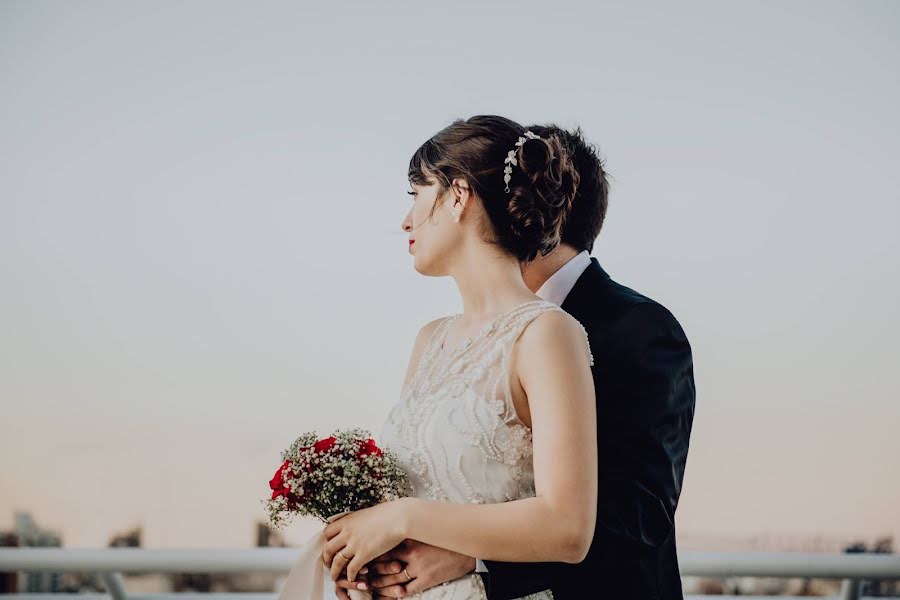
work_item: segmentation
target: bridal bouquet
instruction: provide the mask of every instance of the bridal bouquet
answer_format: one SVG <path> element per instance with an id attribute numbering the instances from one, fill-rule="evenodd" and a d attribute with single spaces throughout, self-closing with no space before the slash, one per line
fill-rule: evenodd
<path id="1" fill-rule="evenodd" d="M 329 438 L 319 439 L 315 432 L 304 433 L 281 455 L 282 463 L 270 481 L 271 497 L 265 501 L 270 524 L 279 530 L 296 516 L 312 516 L 326 524 L 350 512 L 402 497 L 408 492 L 408 480 L 395 455 L 378 447 L 367 431 L 361 429 L 337 430 Z M 324 581 L 328 574 L 321 557 L 325 542 L 323 533 L 319 533 L 304 545 L 279 595 L 277 600 L 321 600 L 324 596 Z M 363 599 L 372 597 L 368 592 L 349 590 L 351 597 Z"/>

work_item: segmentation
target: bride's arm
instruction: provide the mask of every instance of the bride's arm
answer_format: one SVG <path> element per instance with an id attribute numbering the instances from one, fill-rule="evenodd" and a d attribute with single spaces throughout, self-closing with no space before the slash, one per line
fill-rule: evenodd
<path id="1" fill-rule="evenodd" d="M 587 345 L 580 323 L 568 314 L 554 311 L 537 316 L 525 329 L 519 340 L 514 370 L 527 396 L 532 423 L 533 459 L 536 496 L 509 502 L 490 504 L 453 504 L 406 498 L 354 512 L 331 523 L 325 529 L 326 544 L 323 559 L 335 580 L 345 567 L 351 582 L 366 563 L 391 549 L 404 539 L 412 539 L 485 560 L 513 562 L 580 562 L 586 554 L 592 541 L 596 518 L 597 472 L 596 409 Z"/>
<path id="2" fill-rule="evenodd" d="M 584 559 L 592 541 L 596 517 L 597 488 L 596 407 L 593 384 L 582 326 L 570 315 L 554 311 L 540 315 L 524 331 L 519 340 L 515 369 L 528 398 L 533 432 L 533 456 L 536 496 L 511 502 L 478 505 L 444 503 L 412 498 L 402 500 L 406 505 L 400 525 L 403 536 L 485 560 L 517 562 L 555 561 L 577 563 Z"/>

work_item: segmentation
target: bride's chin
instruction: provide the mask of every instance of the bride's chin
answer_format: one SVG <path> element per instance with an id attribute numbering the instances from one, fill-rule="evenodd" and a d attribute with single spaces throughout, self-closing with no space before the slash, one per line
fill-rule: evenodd
<path id="1" fill-rule="evenodd" d="M 433 276 L 433 274 L 428 268 L 424 267 L 422 267 L 417 264 L 416 266 L 415 264 L 415 270 L 420 274 L 424 276 Z"/>
<path id="2" fill-rule="evenodd" d="M 413 267 L 418 273 L 423 275 L 427 275 L 427 269 L 425 268 L 424 261 L 420 260 L 419 256 L 414 256 L 413 261 Z"/>
<path id="3" fill-rule="evenodd" d="M 433 277 L 437 277 L 445 275 L 438 266 L 428 261 L 419 259 L 417 256 L 414 261 L 414 268 L 421 275 Z"/>

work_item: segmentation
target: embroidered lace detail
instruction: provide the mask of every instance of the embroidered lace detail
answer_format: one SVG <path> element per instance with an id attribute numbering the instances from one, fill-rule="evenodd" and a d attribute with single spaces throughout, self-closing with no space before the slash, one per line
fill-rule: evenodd
<path id="1" fill-rule="evenodd" d="M 512 349 L 523 330 L 539 315 L 550 310 L 565 312 L 553 302 L 534 300 L 520 305 L 498 316 L 484 326 L 478 334 L 452 348 L 442 347 L 448 331 L 461 315 L 449 316 L 440 321 L 427 342 L 413 376 L 401 392 L 399 401 L 390 411 L 379 434 L 381 443 L 396 453 L 409 473 L 412 495 L 436 501 L 480 504 L 510 501 L 535 495 L 531 430 L 518 417 L 513 406 L 509 384 L 509 362 Z M 471 575 L 425 591 L 415 598 L 439 599 L 486 598 L 480 576 Z M 528 600 L 547 600 L 553 596 L 549 590 L 528 596 Z M 587 351 L 592 366 L 593 360 L 585 331 Z"/>

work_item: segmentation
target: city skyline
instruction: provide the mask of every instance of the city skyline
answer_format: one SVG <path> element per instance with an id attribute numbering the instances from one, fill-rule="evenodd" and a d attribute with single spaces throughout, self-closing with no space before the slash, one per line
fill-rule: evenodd
<path id="1" fill-rule="evenodd" d="M 793 534 L 781 532 L 763 532 L 742 536 L 731 536 L 719 534 L 699 535 L 679 530 L 679 548 L 688 551 L 756 551 L 769 552 L 786 551 L 844 553 L 848 547 L 859 546 L 874 547 L 880 544 L 894 544 L 894 537 L 889 534 L 869 536 L 853 535 L 842 537 L 817 534 Z M 143 542 L 147 531 L 144 523 L 139 520 L 129 527 L 111 529 L 103 533 L 105 541 L 101 544 L 67 545 L 65 537 L 59 531 L 37 525 L 33 515 L 27 511 L 15 511 L 11 527 L 0 526 L 0 536 L 21 536 L 23 517 L 27 522 L 27 528 L 42 536 L 37 541 L 26 535 L 25 544 L 20 541 L 19 546 L 102 547 L 147 547 Z M 300 545 L 319 527 L 318 522 L 310 518 L 300 519 L 283 530 L 274 529 L 265 518 L 253 520 L 253 530 L 256 540 L 248 540 L 248 544 L 229 544 L 224 547 L 250 547 Z M 267 531 L 265 543 L 261 541 L 262 530 Z M 300 529 L 309 533 L 300 535 Z M 170 547 L 167 543 L 159 547 Z M 297 538 L 294 542 L 288 541 Z"/>

